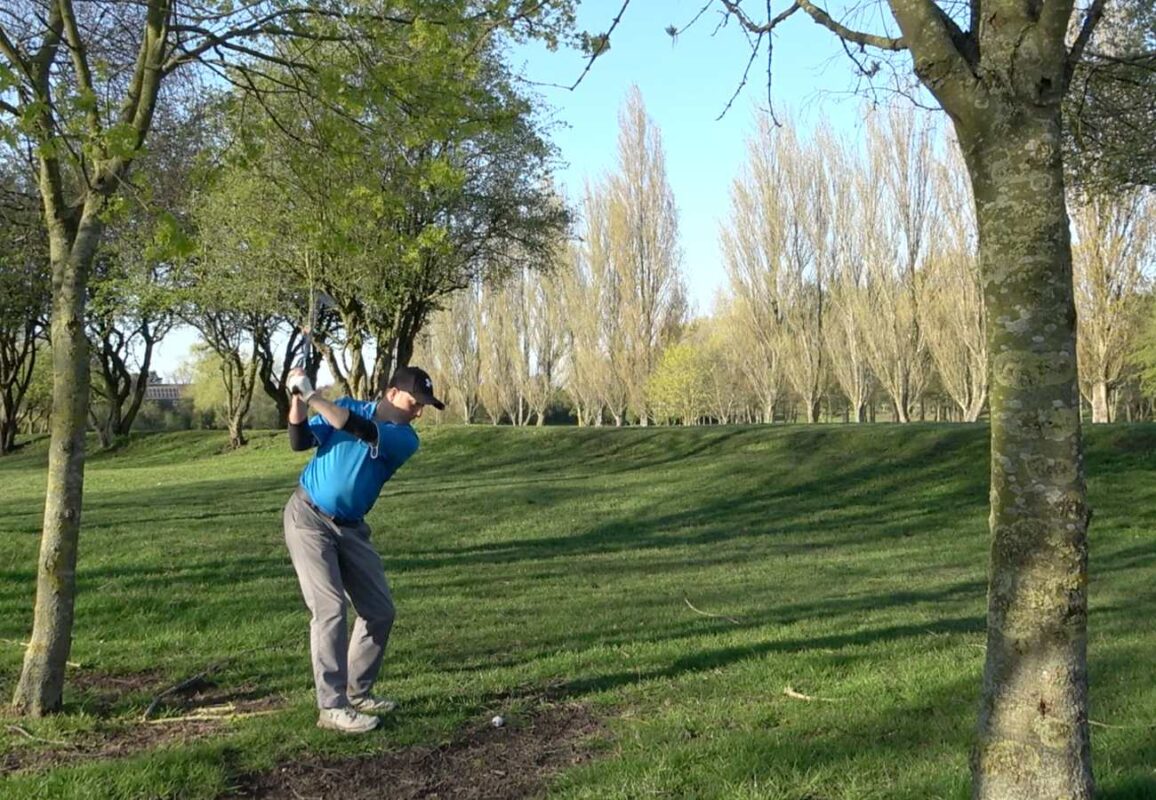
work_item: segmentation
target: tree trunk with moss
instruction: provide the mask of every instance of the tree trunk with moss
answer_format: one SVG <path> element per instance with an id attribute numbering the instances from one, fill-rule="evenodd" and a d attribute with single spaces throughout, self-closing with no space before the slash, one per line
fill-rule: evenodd
<path id="1" fill-rule="evenodd" d="M 1090 517 L 1084 481 L 1078 393 L 1072 258 L 1061 155 L 1061 103 L 1070 79 L 1070 71 L 1095 23 L 1093 15 L 1069 53 L 1066 37 L 1073 11 L 1072 1 L 1036 4 L 999 0 L 973 4 L 972 31 L 964 32 L 929 0 L 889 0 L 920 79 L 935 94 L 954 123 L 970 176 L 976 205 L 991 377 L 991 559 L 989 576 L 987 652 L 977 742 L 972 761 L 973 795 L 978 800 L 1092 800 L 1093 788 L 1087 707 L 1087 530 Z"/>
<path id="2" fill-rule="evenodd" d="M 50 240 L 54 293 L 51 333 L 53 365 L 53 407 L 44 519 L 37 574 L 37 588 L 31 639 L 25 654 L 21 676 L 12 701 L 17 712 L 38 717 L 57 710 L 62 706 L 64 671 L 70 650 L 75 598 L 75 576 L 83 491 L 86 423 L 90 377 L 84 318 L 87 276 L 102 230 L 99 197 L 86 207 L 74 238 L 66 219 L 52 217 Z"/>
<path id="3" fill-rule="evenodd" d="M 1086 636 L 1087 527 L 1089 516 L 1084 483 L 1076 363 L 1075 320 L 1068 221 L 1063 200 L 1058 107 L 1008 114 L 965 145 L 976 196 L 992 370 L 991 566 L 988 605 L 988 648 L 975 764 L 975 797 L 995 800 L 1092 797 L 1087 707 Z"/>

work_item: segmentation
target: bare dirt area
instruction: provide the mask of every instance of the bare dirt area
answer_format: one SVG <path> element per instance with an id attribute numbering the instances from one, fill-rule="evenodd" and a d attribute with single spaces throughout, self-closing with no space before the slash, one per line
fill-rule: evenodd
<path id="1" fill-rule="evenodd" d="M 583 705 L 561 704 L 542 707 L 534 714 L 517 718 L 498 728 L 481 722 L 451 742 L 439 747 L 411 748 L 372 756 L 335 760 L 305 759 L 286 764 L 266 773 L 246 777 L 237 791 L 227 796 L 231 800 L 294 798 L 298 800 L 371 800 L 387 797 L 391 800 L 476 800 L 499 798 L 506 800 L 541 796 L 549 778 L 564 768 L 587 761 L 593 756 L 592 740 L 604 733 L 599 721 Z"/>
<path id="2" fill-rule="evenodd" d="M 0 732 L 11 745 L 0 752 L 0 776 L 20 771 L 40 771 L 81 761 L 127 757 L 140 752 L 175 743 L 186 742 L 214 735 L 234 719 L 275 711 L 283 705 L 280 698 L 263 695 L 253 687 L 220 688 L 206 677 L 184 682 L 175 686 L 166 686 L 158 673 L 123 674 L 113 675 L 85 670 L 71 678 L 70 690 L 84 695 L 89 712 L 101 718 L 126 694 L 156 695 L 145 716 L 107 719 L 90 731 L 74 733 L 63 739 L 37 735 L 17 718 L 0 718 Z"/>

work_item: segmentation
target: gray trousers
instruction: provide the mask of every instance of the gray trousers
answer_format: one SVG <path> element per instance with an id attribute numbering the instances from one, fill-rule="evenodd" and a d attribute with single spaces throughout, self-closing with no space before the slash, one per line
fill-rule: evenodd
<path id="1" fill-rule="evenodd" d="M 289 500 L 283 513 L 284 535 L 305 603 L 311 613 L 310 640 L 313 671 L 319 709 L 348 706 L 348 698 L 368 694 L 380 670 L 384 653 L 395 617 L 395 609 L 381 558 L 370 542 L 370 527 L 363 521 L 353 525 L 340 524 L 318 512 L 308 504 L 299 488 Z M 357 616 L 350 637 L 346 620 L 346 600 L 347 596 Z"/>

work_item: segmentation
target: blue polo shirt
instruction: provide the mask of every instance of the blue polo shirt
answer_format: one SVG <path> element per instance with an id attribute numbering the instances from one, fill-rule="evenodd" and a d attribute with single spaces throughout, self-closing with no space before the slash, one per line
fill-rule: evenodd
<path id="1" fill-rule="evenodd" d="M 361 520 L 374 505 L 384 485 L 399 467 L 418 450 L 419 442 L 416 432 L 408 425 L 373 420 L 377 403 L 341 398 L 334 404 L 376 423 L 378 430 L 378 441 L 375 454 L 369 444 L 345 431 L 336 429 L 317 414 L 309 420 L 310 431 L 318 443 L 318 450 L 302 472 L 300 483 L 318 508 L 329 516 L 349 520 Z"/>

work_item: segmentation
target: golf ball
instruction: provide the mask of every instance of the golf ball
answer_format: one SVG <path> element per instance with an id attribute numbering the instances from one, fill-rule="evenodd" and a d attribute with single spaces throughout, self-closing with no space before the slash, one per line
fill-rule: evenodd
<path id="1" fill-rule="evenodd" d="M 504 717 L 497 715 L 492 718 L 491 722 L 492 726 L 496 728 L 500 728 L 504 726 L 505 722 Z"/>

